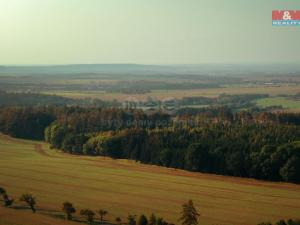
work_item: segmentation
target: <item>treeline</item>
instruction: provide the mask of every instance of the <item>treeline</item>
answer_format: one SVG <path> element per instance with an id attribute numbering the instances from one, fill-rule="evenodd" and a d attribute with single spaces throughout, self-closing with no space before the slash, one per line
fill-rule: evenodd
<path id="1" fill-rule="evenodd" d="M 297 220 L 289 219 L 287 220 L 280 220 L 274 223 L 268 222 L 259 223 L 258 225 L 300 225 L 300 220 Z"/>
<path id="2" fill-rule="evenodd" d="M 52 107 L 45 107 L 41 108 L 0 108 L 0 131 L 16 137 L 40 139 L 45 135 L 45 139 L 54 148 L 61 149 L 66 152 L 74 154 L 99 155 L 117 158 L 124 158 L 136 160 L 145 163 L 202 172 L 278 181 L 284 181 L 300 183 L 300 114 L 286 113 L 251 113 L 244 111 L 235 113 L 225 108 L 216 108 L 206 109 L 193 116 L 188 113 L 172 116 L 159 112 L 149 114 L 139 110 L 128 110 L 108 108 L 53 107 Z"/>
<path id="3" fill-rule="evenodd" d="M 121 130 L 127 128 L 134 128 L 153 129 L 157 127 L 165 127 L 170 124 L 171 118 L 169 115 L 160 112 L 149 114 L 144 113 L 142 110 L 111 108 L 94 108 L 72 107 L 60 107 L 52 106 L 50 107 L 0 107 L 0 131 L 13 137 L 40 140 L 44 140 L 44 132 L 45 128 L 55 121 L 56 124 L 62 124 L 74 133 L 79 134 L 87 134 L 102 131 L 112 131 Z"/>
<path id="4" fill-rule="evenodd" d="M 11 107 L 5 108 L 0 108 L 0 132 L 7 134 L 13 137 L 29 139 L 42 140 L 43 138 L 44 129 L 56 120 L 56 113 L 54 108 L 44 108 L 46 107 L 37 108 L 23 107 L 25 108 Z"/>
<path id="5" fill-rule="evenodd" d="M 113 132 L 109 131 L 96 134 L 90 134 L 76 133 L 67 127 L 54 123 L 46 129 L 45 136 L 46 141 L 50 143 L 52 147 L 61 149 L 69 153 L 79 154 L 109 156 L 115 158 L 124 158 L 136 160 L 145 163 L 202 172 L 253 178 L 278 181 L 282 180 L 286 181 L 300 183 L 300 143 L 295 140 L 299 140 L 300 134 L 299 128 L 294 126 L 264 125 L 257 124 L 240 126 L 235 124 L 229 124 L 225 125 L 220 123 L 212 124 L 204 124 L 200 127 L 191 129 L 187 128 L 159 128 L 151 130 L 139 129 L 127 129 Z"/>

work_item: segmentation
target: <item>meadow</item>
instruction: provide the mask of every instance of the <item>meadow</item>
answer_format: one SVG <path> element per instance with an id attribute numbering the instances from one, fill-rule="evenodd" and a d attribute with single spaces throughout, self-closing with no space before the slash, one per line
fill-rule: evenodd
<path id="1" fill-rule="evenodd" d="M 262 107 L 275 106 L 281 106 L 286 109 L 289 109 L 300 110 L 300 101 L 291 99 L 284 97 L 273 97 L 269 98 L 266 98 L 258 99 L 256 102 L 257 105 Z"/>
<path id="2" fill-rule="evenodd" d="M 178 224 L 177 220 L 179 216 L 181 205 L 189 199 L 193 200 L 201 215 L 199 223 L 204 225 L 221 224 L 227 225 L 248 224 L 256 224 L 263 221 L 276 221 L 280 219 L 299 218 L 300 212 L 300 185 L 285 183 L 266 182 L 254 180 L 196 173 L 173 169 L 141 164 L 133 161 L 125 160 L 115 160 L 103 157 L 76 156 L 49 149 L 48 145 L 42 142 L 28 141 L 13 138 L 0 134 L 0 186 L 4 187 L 16 200 L 16 205 L 22 205 L 17 199 L 23 193 L 29 192 L 37 198 L 37 215 L 31 214 L 30 210 L 5 209 L 5 221 L 0 218 L 0 225 L 18 224 L 15 219 L 23 215 L 24 221 L 28 219 L 36 220 L 40 218 L 46 222 L 41 224 L 53 224 L 53 217 L 44 215 L 61 215 L 61 206 L 64 201 L 71 201 L 77 209 L 88 208 L 95 210 L 106 209 L 109 213 L 107 218 L 112 221 L 119 215 L 125 222 L 128 214 L 138 215 L 142 213 L 147 215 L 154 213 L 173 223 Z M 62 220 L 56 219 L 58 224 L 62 224 Z M 0 215 L 4 213 L 0 208 Z M 33 222 L 28 224 L 37 224 Z"/>

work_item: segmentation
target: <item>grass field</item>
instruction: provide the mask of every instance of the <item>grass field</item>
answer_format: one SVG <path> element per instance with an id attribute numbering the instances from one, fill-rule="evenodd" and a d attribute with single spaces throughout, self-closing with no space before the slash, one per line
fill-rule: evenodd
<path id="1" fill-rule="evenodd" d="M 284 108 L 291 109 L 300 110 L 300 101 L 289 99 L 285 97 L 275 97 L 271 98 L 265 98 L 257 100 L 256 103 L 257 105 L 262 107 L 275 106 L 281 106 Z"/>
<path id="2" fill-rule="evenodd" d="M 207 225 L 219 224 L 234 225 L 241 224 L 245 225 L 256 224 L 263 221 L 275 221 L 280 219 L 300 217 L 300 185 L 281 183 L 263 182 L 250 179 L 244 179 L 196 173 L 141 164 L 126 160 L 114 160 L 102 157 L 96 157 L 74 156 L 50 150 L 47 145 L 41 142 L 25 141 L 0 135 L 0 185 L 7 189 L 8 193 L 17 199 L 23 192 L 29 192 L 36 196 L 38 205 L 38 214 L 34 215 L 28 210 L 5 209 L 6 217 L 2 217 L 3 213 L 0 207 L 0 225 L 20 224 L 14 221 L 21 216 L 25 225 L 35 224 L 39 225 L 44 223 L 27 222 L 30 220 L 38 220 L 44 214 L 59 213 L 63 201 L 71 201 L 77 209 L 85 208 L 98 209 L 103 208 L 109 211 L 108 219 L 112 220 L 119 215 L 124 221 L 128 214 L 137 214 L 144 213 L 148 215 L 153 212 L 171 222 L 178 224 L 177 220 L 182 203 L 192 198 L 201 214 L 200 224 Z M 44 224 L 63 224 L 59 218 L 57 223 L 52 223 L 53 217 L 48 216 L 50 222 Z M 17 200 L 16 205 L 22 205 Z"/>
<path id="3" fill-rule="evenodd" d="M 135 94 L 113 93 L 108 93 L 101 91 L 64 91 L 43 92 L 46 94 L 54 94 L 72 98 L 85 98 L 89 97 L 92 98 L 96 98 L 106 100 L 124 100 L 130 98 L 135 98 L 139 100 L 146 100 L 149 96 L 161 100 L 167 98 L 177 98 L 179 99 L 185 97 L 217 97 L 221 94 L 268 94 L 271 96 L 275 96 L 284 94 L 293 95 L 298 93 L 300 89 L 300 86 L 294 85 L 292 86 L 284 85 L 281 86 L 264 86 L 242 87 L 233 87 L 231 86 L 219 88 L 196 89 L 184 90 L 157 90 L 150 93 L 142 94 Z"/>

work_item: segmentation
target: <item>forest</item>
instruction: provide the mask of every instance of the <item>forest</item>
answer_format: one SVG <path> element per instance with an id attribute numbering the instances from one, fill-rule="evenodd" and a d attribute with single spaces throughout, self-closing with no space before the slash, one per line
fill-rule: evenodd
<path id="1" fill-rule="evenodd" d="M 300 183 L 300 114 L 294 113 L 276 113 L 262 112 L 252 113 L 244 111 L 238 112 L 233 112 L 227 108 L 204 109 L 196 114 L 183 113 L 171 116 L 162 112 L 146 113 L 141 110 L 131 109 L 105 108 L 59 107 L 54 106 L 50 107 L 1 107 L 0 112 L 0 131 L 14 137 L 40 140 L 44 140 L 50 144 L 52 148 L 60 149 L 68 153 L 131 159 L 144 163 L 201 172 L 278 181 L 284 181 Z"/>

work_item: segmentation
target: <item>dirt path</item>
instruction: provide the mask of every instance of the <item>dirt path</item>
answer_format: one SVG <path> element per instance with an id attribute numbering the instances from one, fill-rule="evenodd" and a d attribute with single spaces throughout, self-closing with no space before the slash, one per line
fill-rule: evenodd
<path id="1" fill-rule="evenodd" d="M 41 144 L 35 144 L 34 147 L 35 147 L 35 151 L 39 154 L 46 157 L 57 158 L 62 158 L 62 157 L 49 154 L 43 149 L 43 145 Z"/>

